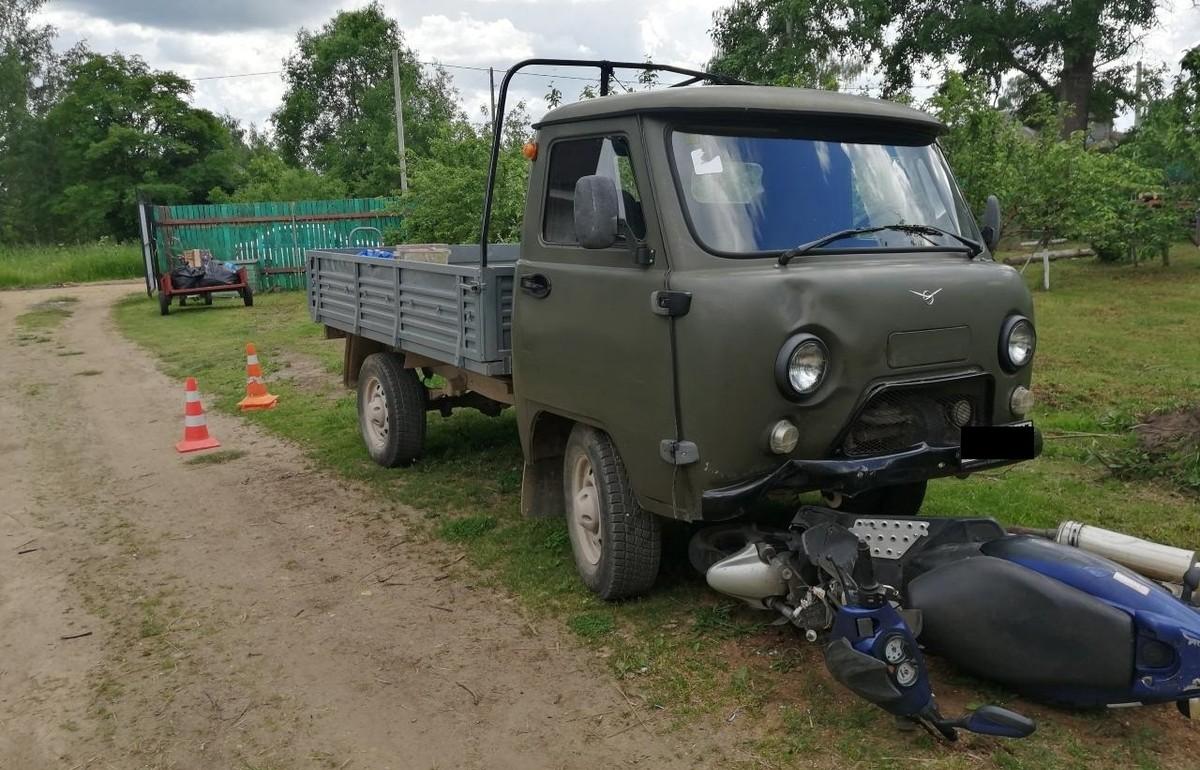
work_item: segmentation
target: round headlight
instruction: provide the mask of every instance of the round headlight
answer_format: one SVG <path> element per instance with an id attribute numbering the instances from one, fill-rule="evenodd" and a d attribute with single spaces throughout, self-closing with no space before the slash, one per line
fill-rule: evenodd
<path id="1" fill-rule="evenodd" d="M 822 382 L 827 366 L 827 357 L 824 345 L 816 338 L 809 338 L 797 344 L 788 358 L 787 377 L 789 385 L 797 394 L 806 395 L 816 390 Z"/>
<path id="2" fill-rule="evenodd" d="M 1036 345 L 1036 333 L 1032 323 L 1024 317 L 1013 317 L 1007 321 L 1002 332 L 1000 349 L 1001 357 L 1001 362 L 1008 371 L 1014 371 L 1026 365 L 1032 360 Z"/>

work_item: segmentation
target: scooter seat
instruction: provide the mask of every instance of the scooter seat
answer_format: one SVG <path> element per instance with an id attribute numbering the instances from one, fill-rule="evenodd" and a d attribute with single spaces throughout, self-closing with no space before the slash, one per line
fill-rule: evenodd
<path id="1" fill-rule="evenodd" d="M 942 565 L 916 578 L 908 586 L 908 607 L 921 610 L 924 623 L 919 642 L 972 674 L 1053 700 L 1054 690 L 1120 691 L 1129 689 L 1134 669 L 1134 630 L 1131 616 L 1081 591 L 1023 566 L 998 558 L 982 555 Z"/>

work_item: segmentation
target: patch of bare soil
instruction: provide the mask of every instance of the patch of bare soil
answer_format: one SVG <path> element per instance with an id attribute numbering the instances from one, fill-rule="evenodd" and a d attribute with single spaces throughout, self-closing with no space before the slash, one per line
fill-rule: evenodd
<path id="1" fill-rule="evenodd" d="M 298 450 L 235 418 L 209 413 L 209 428 L 233 454 L 226 462 L 190 465 L 172 449 L 182 430 L 182 384 L 165 379 L 142 353 L 119 336 L 109 320 L 109 303 L 138 285 L 73 287 L 73 315 L 48 333 L 59 346 L 82 354 L 65 360 L 49 345 L 20 347 L 11 325 L 16 315 L 54 295 L 41 291 L 6 293 L 0 316 L 0 607 L 0 768 L 429 768 L 702 767 L 728 764 L 726 731 L 655 733 L 647 704 L 621 694 L 588 653 L 554 629 L 531 623 L 509 597 L 479 585 L 453 548 L 410 540 L 404 523 L 410 512 L 313 468 Z M 94 376 L 69 376 L 81 368 Z"/>
<path id="2" fill-rule="evenodd" d="M 1149 416 L 1133 428 L 1141 446 L 1146 452 L 1155 453 L 1200 448 L 1200 407 L 1193 408 Z"/>
<path id="3" fill-rule="evenodd" d="M 333 401 L 345 395 L 346 391 L 339 387 L 331 387 L 331 384 L 338 383 L 339 378 L 330 374 L 321 361 L 313 357 L 292 353 L 279 360 L 277 370 L 272 373 L 272 379 L 286 381 L 306 393 L 323 396 Z M 333 340 L 334 344 L 342 343 L 342 340 Z"/>

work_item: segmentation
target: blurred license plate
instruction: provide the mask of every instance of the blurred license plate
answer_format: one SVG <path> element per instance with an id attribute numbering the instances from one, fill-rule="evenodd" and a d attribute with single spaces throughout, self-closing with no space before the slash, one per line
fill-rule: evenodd
<path id="1" fill-rule="evenodd" d="M 1026 460 L 1035 458 L 1035 434 L 1032 424 L 1011 426 L 967 426 L 962 428 L 960 457 L 963 463 L 980 460 Z"/>

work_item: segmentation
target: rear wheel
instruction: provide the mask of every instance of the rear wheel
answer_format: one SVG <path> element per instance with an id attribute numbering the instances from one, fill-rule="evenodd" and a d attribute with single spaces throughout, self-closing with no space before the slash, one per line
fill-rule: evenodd
<path id="1" fill-rule="evenodd" d="M 213 303 L 213 298 L 212 293 L 206 293 L 204 296 L 204 304 L 207 306 L 211 306 Z"/>
<path id="2" fill-rule="evenodd" d="M 160 313 L 161 315 L 165 316 L 169 314 L 171 301 L 168 294 L 160 289 L 158 299 L 159 299 Z"/>
<path id="3" fill-rule="evenodd" d="M 852 496 L 837 493 L 823 493 L 826 503 L 832 508 L 856 514 L 878 516 L 915 516 L 919 514 L 927 489 L 927 481 L 875 488 Z"/>
<path id="4" fill-rule="evenodd" d="M 364 359 L 359 375 L 357 400 L 360 431 L 371 458 L 382 467 L 396 467 L 409 464 L 418 459 L 422 452 L 426 430 L 427 390 L 413 369 L 404 369 L 401 356 L 393 353 L 375 353 Z"/>
<path id="5" fill-rule="evenodd" d="M 240 290 L 245 306 L 249 307 L 253 306 L 253 293 L 251 288 L 248 284 Z"/>
<path id="6" fill-rule="evenodd" d="M 623 464 L 608 434 L 580 423 L 571 431 L 564 457 L 564 491 L 569 533 L 577 569 L 586 586 L 606 601 L 640 596 L 652 587 L 658 574 L 661 552 L 661 527 L 657 517 L 641 509 L 634 495 Z"/>

